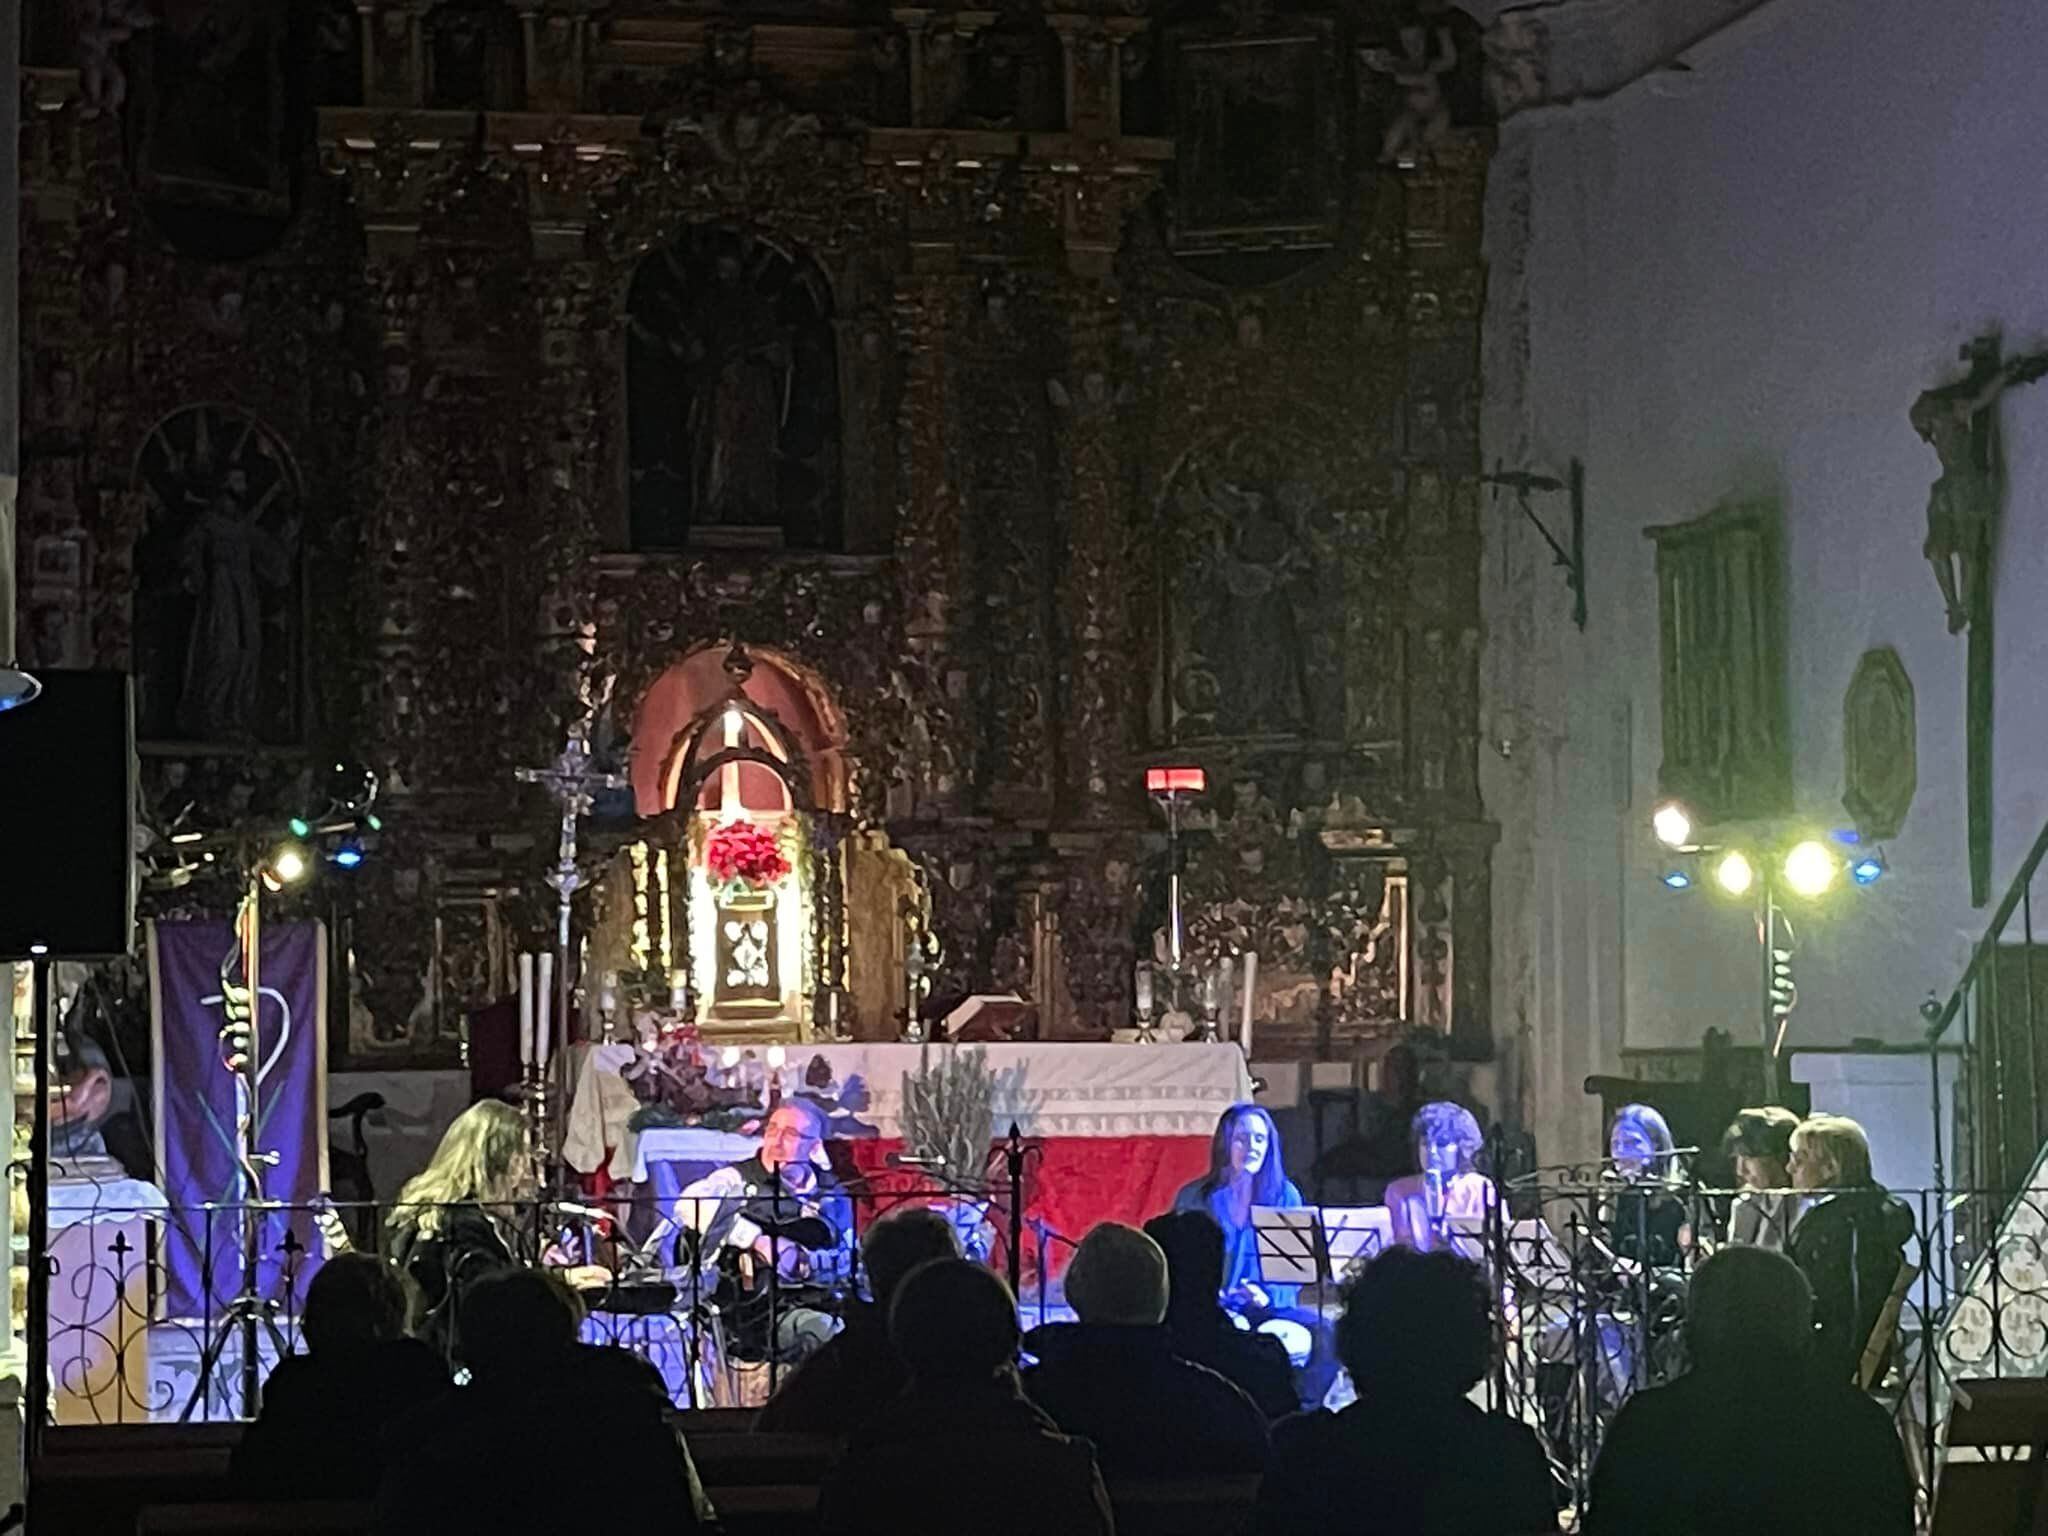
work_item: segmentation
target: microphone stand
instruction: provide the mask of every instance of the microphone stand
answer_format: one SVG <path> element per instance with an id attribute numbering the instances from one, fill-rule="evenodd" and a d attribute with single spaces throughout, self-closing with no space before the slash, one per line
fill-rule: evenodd
<path id="1" fill-rule="evenodd" d="M 1008 1250 L 1006 1256 L 1007 1278 L 1014 1298 L 1020 1293 L 1021 1273 L 1021 1252 L 1024 1215 L 1023 1178 L 1028 1150 L 1022 1140 L 1018 1123 L 1013 1120 L 1009 1127 L 1003 1154 L 1010 1197 Z M 1040 1306 L 1042 1319 L 1044 1305 L 1043 1276 L 1041 1272 Z"/>

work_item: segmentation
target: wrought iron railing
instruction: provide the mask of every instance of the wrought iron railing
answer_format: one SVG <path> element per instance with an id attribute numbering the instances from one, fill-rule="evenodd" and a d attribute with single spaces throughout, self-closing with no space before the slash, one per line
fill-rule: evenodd
<path id="1" fill-rule="evenodd" d="M 1936 1184 L 2012 1193 L 2030 1184 L 2048 1129 L 2048 976 L 2048 956 L 2035 955 L 2035 891 L 2048 850 L 2048 824 L 2044 826 L 1994 912 L 1951 994 L 1936 1007 L 1931 1002 L 1924 1043 L 1928 1046 Z M 1959 1047 L 1961 1066 L 1952 1125 L 1945 1124 L 1940 1053 L 1944 1047 Z M 1980 1248 L 1997 1224 L 1997 1210 L 1979 1210 L 1957 1231 L 1963 1242 Z"/>
<path id="2" fill-rule="evenodd" d="M 1610 1256 L 1617 1247 L 1643 1254 L 1657 1245 L 1641 1206 L 1634 1234 L 1614 1222 L 1615 1181 L 1588 1179 L 1519 1186 L 1469 1246 L 1499 1280 L 1498 1349 L 1484 1395 L 1489 1406 L 1527 1423 L 1545 1444 L 1566 1509 L 1582 1508 L 1600 1445 L 1614 1416 L 1633 1391 L 1659 1384 L 1687 1368 L 1681 1321 L 1692 1272 L 1725 1232 L 1738 1191 L 1683 1185 L 1659 1193 L 1677 1207 L 1685 1241 L 1668 1263 L 1615 1265 Z M 1914 1218 L 1892 1295 L 1861 1298 L 1875 1337 L 1865 1337 L 1868 1389 L 1891 1409 L 1925 1504 L 1938 1485 L 1945 1427 L 1956 1383 L 1978 1379 L 2048 1378 L 2048 1179 L 2021 1188 L 1893 1190 Z M 1967 1265 L 1945 1270 L 1943 1260 L 1966 1249 L 1956 1234 L 1980 1228 L 1989 1234 Z M 1802 1206 L 1817 1197 L 1785 1192 L 1780 1224 L 1794 1231 Z"/>
<path id="3" fill-rule="evenodd" d="M 105 1424 L 247 1418 L 256 1406 L 247 1384 L 297 1348 L 307 1288 L 323 1263 L 341 1247 L 388 1247 L 395 1210 L 417 1216 L 428 1207 L 322 1202 L 318 1205 L 266 1204 L 254 1211 L 259 1236 L 252 1279 L 243 1207 L 234 1203 L 185 1207 L 105 1203 L 54 1224 L 47 1254 L 52 1274 L 47 1332 L 56 1422 Z M 840 1302 L 864 1287 L 854 1241 L 815 1251 L 770 1232 L 762 1262 L 707 1248 L 698 1238 L 734 1211 L 732 1201 L 663 1203 L 644 1197 L 590 1207 L 571 1202 L 522 1202 L 491 1209 L 488 1227 L 514 1262 L 553 1265 L 574 1281 L 587 1310 L 585 1338 L 628 1346 L 659 1368 L 678 1407 L 758 1401 L 787 1368 L 786 1352 L 763 1347 L 798 1309 Z M 933 1205 L 952 1216 L 968 1253 L 1025 1276 L 1035 1272 L 1035 1256 L 1011 1260 L 1008 1187 L 934 1191 L 929 1187 L 863 1191 L 856 1226 L 902 1203 Z M 802 1274 L 786 1278 L 778 1261 L 801 1250 Z M 1024 1228 L 1023 1247 L 1045 1239 Z M 478 1207 L 460 1207 L 474 1223 Z"/>

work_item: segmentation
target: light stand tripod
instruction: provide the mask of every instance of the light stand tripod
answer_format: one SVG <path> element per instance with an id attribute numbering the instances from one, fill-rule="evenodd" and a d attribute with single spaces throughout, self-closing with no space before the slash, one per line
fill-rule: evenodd
<path id="1" fill-rule="evenodd" d="M 263 1198 L 262 1168 L 276 1165 L 278 1154 L 257 1149 L 261 1063 L 258 1026 L 261 1003 L 261 936 L 260 903 L 265 869 L 259 861 L 250 861 L 247 887 L 236 917 L 237 950 L 222 960 L 223 1065 L 236 1076 L 236 1140 L 239 1188 L 241 1285 L 201 1356 L 195 1386 L 179 1417 L 186 1423 L 205 1399 L 230 1337 L 240 1339 L 239 1398 L 243 1418 L 256 1416 L 260 1384 L 260 1334 L 265 1334 L 279 1359 L 291 1351 L 277 1320 L 277 1301 L 262 1296 L 260 1270 L 264 1217 L 275 1205 Z M 242 979 L 239 987 L 231 977 L 232 963 L 239 957 Z"/>

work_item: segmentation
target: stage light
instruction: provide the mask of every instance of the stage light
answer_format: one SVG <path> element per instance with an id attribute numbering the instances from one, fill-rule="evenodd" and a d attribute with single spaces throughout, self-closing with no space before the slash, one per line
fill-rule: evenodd
<path id="1" fill-rule="evenodd" d="M 1856 861 L 1850 868 L 1851 879 L 1859 886 L 1867 886 L 1874 883 L 1886 873 L 1886 864 L 1881 853 L 1866 855 Z"/>
<path id="2" fill-rule="evenodd" d="M 1694 827 L 1691 818 L 1681 803 L 1673 800 L 1664 802 L 1655 809 L 1652 818 L 1652 828 L 1659 841 L 1667 847 L 1676 848 L 1684 847 L 1692 841 Z"/>
<path id="3" fill-rule="evenodd" d="M 1807 839 L 1795 845 L 1786 855 L 1783 868 L 1783 877 L 1788 888 L 1800 897 L 1815 898 L 1823 894 L 1830 888 L 1840 868 L 1839 862 L 1823 843 L 1814 839 Z"/>
<path id="4" fill-rule="evenodd" d="M 263 885 L 272 892 L 280 891 L 286 886 L 303 880 L 309 872 L 309 863 L 304 849 L 295 842 L 285 842 L 276 848 L 260 872 Z"/>
<path id="5" fill-rule="evenodd" d="M 1664 874 L 1661 878 L 1664 885 L 1671 890 L 1678 891 L 1689 889 L 1692 884 L 1691 878 L 1685 871 L 1674 869 Z"/>
<path id="6" fill-rule="evenodd" d="M 1734 896 L 1744 896 L 1752 887 L 1755 871 L 1748 857 L 1739 850 L 1732 850 L 1725 854 L 1715 867 L 1714 878 L 1723 891 Z"/>
<path id="7" fill-rule="evenodd" d="M 286 824 L 294 837 L 303 838 L 310 834 L 310 825 L 305 819 L 294 817 Z"/>
<path id="8" fill-rule="evenodd" d="M 353 869 L 361 865 L 365 858 L 365 851 L 360 839 L 352 836 L 344 839 L 331 854 L 332 862 L 343 869 Z"/>

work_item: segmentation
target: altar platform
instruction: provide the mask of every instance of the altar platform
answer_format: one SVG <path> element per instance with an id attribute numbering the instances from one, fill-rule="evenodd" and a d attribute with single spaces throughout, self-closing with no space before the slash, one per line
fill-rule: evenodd
<path id="1" fill-rule="evenodd" d="M 1064 1245 L 1104 1219 L 1139 1223 L 1169 1208 L 1178 1189 L 1205 1172 L 1214 1128 L 1225 1109 L 1252 1096 L 1254 1080 L 1237 1043 L 1120 1044 L 1084 1042 L 974 1044 L 825 1043 L 788 1046 L 783 1091 L 794 1096 L 823 1077 L 849 1102 L 843 1107 L 828 1093 L 832 1158 L 861 1198 L 863 1221 L 891 1202 L 939 1184 L 929 1173 L 893 1162 L 903 1151 L 904 1077 L 956 1050 L 979 1051 L 994 1079 L 993 1135 L 999 1147 L 1013 1126 L 1027 1147 L 1025 1221 L 1035 1237 L 1043 1232 L 1050 1271 L 1064 1269 Z M 631 1130 L 627 1123 L 639 1107 L 618 1074 L 632 1055 L 630 1046 L 593 1046 L 579 1063 L 567 1155 L 578 1173 L 667 1199 L 696 1176 L 750 1155 L 759 1141 L 746 1127 L 721 1129 L 690 1125 Z"/>

